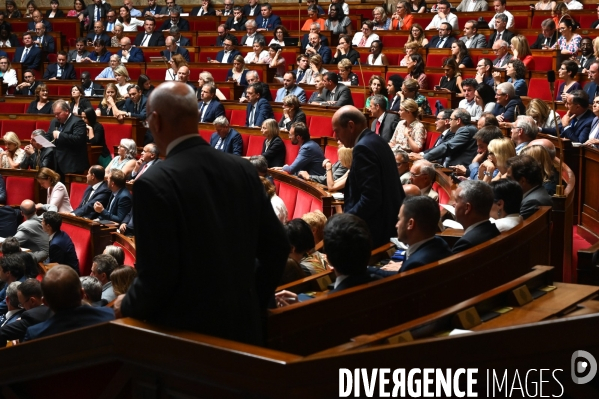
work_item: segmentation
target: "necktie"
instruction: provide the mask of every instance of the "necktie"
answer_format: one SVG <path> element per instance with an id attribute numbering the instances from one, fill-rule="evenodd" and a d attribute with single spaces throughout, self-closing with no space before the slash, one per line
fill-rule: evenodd
<path id="1" fill-rule="evenodd" d="M 139 103 L 134 103 L 134 112 L 135 114 L 139 114 Z"/>
<path id="2" fill-rule="evenodd" d="M 99 21 L 101 20 L 100 11 L 99 7 L 97 6 L 95 7 L 96 11 L 96 17 L 95 22 Z"/>
<path id="3" fill-rule="evenodd" d="M 375 132 L 376 134 L 380 134 L 379 131 L 381 124 L 380 120 L 377 119 L 376 123 Z"/>
<path id="4" fill-rule="evenodd" d="M 289 95 L 290 93 L 290 92 L 287 88 L 285 92 L 285 97 Z"/>
<path id="5" fill-rule="evenodd" d="M 581 67 L 585 68 L 584 67 L 584 65 L 586 61 L 586 57 L 584 56 L 582 56 L 580 62 Z"/>
<path id="6" fill-rule="evenodd" d="M 107 25 L 107 29 L 105 29 L 109 32 L 112 32 L 113 30 L 114 25 L 112 24 L 114 23 L 110 22 Z"/>
<path id="7" fill-rule="evenodd" d="M 571 119 L 569 126 L 569 128 L 574 128 L 577 122 L 577 118 L 575 117 Z"/>
<path id="8" fill-rule="evenodd" d="M 28 56 L 29 48 L 25 48 L 25 49 L 22 56 L 21 61 L 21 63 L 23 63 L 27 57 Z"/>
<path id="9" fill-rule="evenodd" d="M 437 48 L 443 48 L 444 43 L 446 39 L 445 38 L 441 38 L 438 44 Z"/>
<path id="10" fill-rule="evenodd" d="M 302 70 L 298 70 L 297 82 L 300 82 L 303 78 L 305 73 L 306 72 Z"/>
<path id="11" fill-rule="evenodd" d="M 599 119 L 596 119 L 592 127 L 591 132 L 589 136 L 589 139 L 594 139 L 599 138 L 596 136 L 599 136 Z"/>
<path id="12" fill-rule="evenodd" d="M 219 138 L 218 142 L 216 144 L 215 149 L 219 150 L 224 151 L 224 142 L 222 138 Z"/>
<path id="13" fill-rule="evenodd" d="M 253 127 L 254 125 L 254 120 L 255 106 L 252 106 L 248 123 L 249 127 Z"/>
<path id="14" fill-rule="evenodd" d="M 200 122 L 203 122 L 203 111 L 206 105 L 205 101 L 204 103 L 203 101 L 200 109 Z"/>
<path id="15" fill-rule="evenodd" d="M 146 170 L 148 166 L 148 165 L 149 164 L 145 163 L 139 172 L 136 176 L 134 180 L 137 180 Z"/>
<path id="16" fill-rule="evenodd" d="M 38 37 L 39 45 L 40 48 L 44 47 L 43 46 L 43 35 L 42 37 Z"/>
<path id="17" fill-rule="evenodd" d="M 84 205 L 88 203 L 93 193 L 93 187 L 90 186 L 90 190 L 89 191 L 82 201 L 81 205 Z"/>
<path id="18" fill-rule="evenodd" d="M 267 27 L 268 19 L 264 19 L 263 22 L 263 26 L 261 27 L 265 28 Z"/>
<path id="19" fill-rule="evenodd" d="M 111 214 L 112 205 L 114 204 L 115 195 L 114 192 L 111 196 L 111 197 L 108 209 L 108 213 Z"/>

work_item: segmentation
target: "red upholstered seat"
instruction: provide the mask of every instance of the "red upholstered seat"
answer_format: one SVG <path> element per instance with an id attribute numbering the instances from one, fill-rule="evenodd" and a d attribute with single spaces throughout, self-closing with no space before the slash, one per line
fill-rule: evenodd
<path id="1" fill-rule="evenodd" d="M 216 60 L 217 53 L 222 49 L 220 48 L 216 47 L 212 49 L 205 49 L 207 50 L 202 49 L 202 51 L 199 56 L 199 62 L 208 62 L 208 58 L 211 58 L 212 60 Z"/>
<path id="2" fill-rule="evenodd" d="M 263 154 L 262 153 L 262 149 L 265 139 L 265 137 L 256 135 L 249 135 L 249 137 L 247 147 L 246 156 L 259 155 Z"/>
<path id="3" fill-rule="evenodd" d="M 382 41 L 385 48 L 392 48 L 390 47 L 402 48 L 405 44 L 407 41 L 408 36 L 407 35 L 395 36 L 388 36 L 384 35 L 386 36 L 382 36 Z M 388 53 L 386 57 L 389 57 Z"/>
<path id="4" fill-rule="evenodd" d="M 79 262 L 80 274 L 82 276 L 86 276 L 90 274 L 92 261 L 91 242 L 91 235 L 90 230 L 70 224 L 64 223 L 64 219 L 60 229 L 67 233 L 73 242 Z"/>
<path id="5" fill-rule="evenodd" d="M 448 52 L 447 54 L 428 54 L 426 58 L 426 66 L 429 67 L 442 67 L 443 63 L 444 60 L 450 56 Z"/>
<path id="6" fill-rule="evenodd" d="M 229 109 L 225 109 L 225 115 L 226 117 L 230 122 L 231 118 L 231 110 Z"/>
<path id="7" fill-rule="evenodd" d="M 528 27 L 528 15 L 518 15 L 514 16 L 514 28 L 518 30 L 519 29 L 527 29 Z"/>
<path id="8" fill-rule="evenodd" d="M 246 116 L 246 110 L 235 109 L 231 111 L 230 119 L 230 123 L 231 125 L 240 126 L 245 126 Z"/>
<path id="9" fill-rule="evenodd" d="M 132 125 L 127 125 L 115 123 L 114 124 L 104 123 L 105 135 L 106 144 L 109 149 L 111 149 L 120 144 L 121 139 L 125 138 L 132 139 Z"/>
<path id="10" fill-rule="evenodd" d="M 338 159 L 338 148 L 336 147 L 327 145 L 325 148 L 324 154 L 325 158 L 329 160 L 332 164 L 336 163 Z"/>
<path id="11" fill-rule="evenodd" d="M 135 266 L 136 262 L 136 258 L 133 253 L 123 246 L 118 242 L 112 242 L 114 246 L 122 248 L 125 255 L 124 264 L 126 265 Z"/>
<path id="12" fill-rule="evenodd" d="M 88 71 L 93 80 L 95 80 L 95 77 L 101 73 L 105 68 L 106 66 L 102 67 L 98 67 L 92 66 L 91 67 L 89 63 L 87 63 L 80 64 L 74 63 L 75 70 L 77 76 L 81 76 L 82 71 Z M 164 69 L 163 71 L 163 75 L 161 78 L 163 81 L 164 77 Z M 129 67 L 127 66 L 128 71 L 129 71 Z M 140 75 L 138 74 L 136 78 L 135 79 Z"/>
<path id="13" fill-rule="evenodd" d="M 321 116 L 313 115 L 310 120 L 309 129 L 311 137 L 332 137 L 333 135 L 332 127 L 331 122 L 331 118 L 326 116 Z"/>
<path id="14" fill-rule="evenodd" d="M 433 116 L 436 112 L 436 108 L 435 107 L 437 99 L 445 109 L 449 109 L 452 107 L 448 106 L 448 102 L 446 98 L 438 97 L 427 97 L 427 100 L 433 113 Z"/>
<path id="15" fill-rule="evenodd" d="M 553 57 L 551 56 L 541 56 L 535 55 L 534 60 L 534 65 L 533 70 L 538 71 L 546 71 L 553 70 Z"/>
<path id="16" fill-rule="evenodd" d="M 26 110 L 29 104 L 25 103 L 9 103 L 3 102 L 1 103 L 0 104 L 0 113 L 16 113 L 20 114 L 21 113 L 25 113 Z M 33 101 L 33 96 L 32 99 Z"/>
<path id="17" fill-rule="evenodd" d="M 190 27 L 190 31 L 215 31 L 217 28 L 218 22 L 216 19 L 208 18 L 197 19 L 189 20 Z"/>
<path id="18" fill-rule="evenodd" d="M 7 132 L 14 131 L 21 140 L 26 139 L 30 139 L 32 130 L 35 130 L 36 121 L 32 120 L 3 120 L 2 123 L 2 136 Z"/>
<path id="19" fill-rule="evenodd" d="M 88 185 L 84 183 L 72 182 L 70 185 L 70 190 L 69 195 L 71 203 L 74 209 L 78 207 L 82 200 L 86 189 L 87 189 Z"/>
<path id="20" fill-rule="evenodd" d="M 163 81 L 165 77 L 166 72 L 164 67 L 162 68 L 146 68 L 146 75 L 152 80 L 154 80 Z"/>
<path id="21" fill-rule="evenodd" d="M 279 187 L 278 196 L 281 197 L 287 208 L 288 214 L 290 219 L 294 218 L 295 212 L 294 214 L 297 197 L 297 188 L 294 187 L 284 182 L 279 182 Z"/>
<path id="22" fill-rule="evenodd" d="M 316 210 L 322 211 L 322 203 L 305 192 L 298 189 L 286 183 L 275 180 L 275 184 L 279 183 L 278 195 L 283 201 L 287 207 L 288 213 L 290 219 L 303 217 L 302 216 L 307 213 Z"/>
<path id="23" fill-rule="evenodd" d="M 431 131 L 427 132 L 427 136 L 425 145 L 425 149 L 429 149 L 432 148 L 440 135 L 440 133 L 438 132 L 429 132 Z"/>
<path id="24" fill-rule="evenodd" d="M 273 101 L 276 97 L 277 93 L 277 89 L 271 88 L 269 88 L 270 94 L 271 92 L 271 96 L 273 99 Z"/>
<path id="25" fill-rule="evenodd" d="M 25 177 L 11 176 L 4 177 L 6 185 L 6 205 L 20 205 L 23 200 L 29 199 L 33 199 L 34 197 L 35 184 L 34 179 Z"/>
<path id="26" fill-rule="evenodd" d="M 445 76 L 444 73 L 427 73 L 427 76 L 429 85 L 429 89 L 434 89 L 434 86 L 439 85 L 440 81 L 443 76 Z"/>
<path id="27" fill-rule="evenodd" d="M 432 187 L 439 195 L 439 203 L 442 204 L 448 204 L 450 199 L 449 196 L 446 191 L 442 189 L 440 185 L 436 182 L 434 182 Z"/>
<path id="28" fill-rule="evenodd" d="M 226 77 L 228 72 L 228 69 L 221 68 L 217 67 L 213 68 L 209 67 L 208 68 L 204 68 L 190 67 L 190 77 L 196 77 L 200 75 L 198 74 L 205 71 L 211 73 L 213 77 L 216 82 L 222 82 L 226 81 Z"/>
<path id="29" fill-rule="evenodd" d="M 276 110 L 275 112 L 273 109 L 274 118 L 275 120 L 280 121 L 283 115 L 283 112 L 281 111 Z"/>
<path id="30" fill-rule="evenodd" d="M 285 163 L 290 166 L 294 161 L 299 151 L 299 145 L 293 145 L 290 140 L 287 139 L 283 139 L 286 149 Z"/>
<path id="31" fill-rule="evenodd" d="M 246 156 L 248 149 L 248 147 L 250 135 L 245 134 L 241 134 L 242 139 L 243 143 L 243 148 L 242 155 L 245 156 Z"/>
<path id="32" fill-rule="evenodd" d="M 546 78 L 531 78 L 529 82 L 528 89 L 528 96 L 532 98 L 536 98 L 547 101 L 551 101 L 551 92 Z"/>
<path id="33" fill-rule="evenodd" d="M 209 143 L 210 142 L 210 138 L 213 132 L 212 130 L 206 129 L 200 129 L 199 134 L 201 137 Z"/>
<path id="34" fill-rule="evenodd" d="M 297 193 L 297 198 L 295 208 L 293 214 L 290 213 L 290 215 L 293 215 L 293 218 L 301 218 L 305 214 L 311 212 L 313 209 L 313 202 L 317 202 L 314 197 L 311 196 L 304 191 L 298 190 Z"/>
<path id="35" fill-rule="evenodd" d="M 42 129 L 46 131 L 47 132 L 50 126 L 51 121 L 49 120 L 39 120 L 37 121 L 36 122 L 36 129 Z"/>
<path id="36" fill-rule="evenodd" d="M 360 109 L 364 108 L 365 104 L 365 96 L 364 92 L 357 93 L 353 92 L 351 94 L 354 104 L 354 106 Z"/>

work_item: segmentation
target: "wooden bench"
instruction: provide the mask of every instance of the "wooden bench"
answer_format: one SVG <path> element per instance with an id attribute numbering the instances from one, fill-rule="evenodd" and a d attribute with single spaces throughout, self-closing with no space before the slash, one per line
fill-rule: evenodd
<path id="1" fill-rule="evenodd" d="M 300 218 L 306 213 L 318 210 L 322 211 L 326 217 L 332 216 L 332 195 L 316 186 L 294 176 L 274 170 L 268 170 L 274 180 L 278 195 L 284 202 L 288 210 L 289 220 L 296 218 Z"/>
<path id="2" fill-rule="evenodd" d="M 124 264 L 129 265 L 135 267 L 136 263 L 136 248 L 135 239 L 121 234 L 117 232 L 114 232 L 111 234 L 112 238 L 112 245 L 119 247 L 123 249 L 125 255 L 125 259 Z"/>

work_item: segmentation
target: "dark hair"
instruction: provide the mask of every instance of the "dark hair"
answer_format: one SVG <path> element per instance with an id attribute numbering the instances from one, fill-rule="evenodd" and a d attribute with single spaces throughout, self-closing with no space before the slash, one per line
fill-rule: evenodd
<path id="1" fill-rule="evenodd" d="M 512 176 L 515 181 L 519 181 L 523 177 L 525 178 L 529 185 L 534 186 L 541 185 L 543 181 L 543 178 L 541 166 L 534 158 L 528 155 L 520 155 L 508 159 L 506 164 L 508 168 L 511 168 L 512 172 Z"/>
<path id="2" fill-rule="evenodd" d="M 437 4 L 437 6 L 440 5 L 444 5 L 449 9 L 451 7 L 449 2 L 448 2 L 445 0 L 441 1 L 440 0 Z"/>
<path id="3" fill-rule="evenodd" d="M 413 219 L 416 221 L 417 227 L 424 232 L 433 236 L 437 231 L 440 218 L 440 212 L 438 202 L 427 196 L 414 196 L 405 198 L 402 205 L 404 216 L 408 219 Z"/>
<path id="4" fill-rule="evenodd" d="M 25 265 L 21 257 L 15 254 L 10 254 L 4 256 L 0 258 L 0 266 L 5 274 L 6 273 L 10 272 L 13 277 L 17 280 L 21 279 L 25 273 Z"/>
<path id="5" fill-rule="evenodd" d="M 113 256 L 105 254 L 96 255 L 93 259 L 93 263 L 96 263 L 97 267 L 97 271 L 98 275 L 105 273 L 107 278 L 109 279 L 112 272 L 118 265 L 117 261 Z"/>
<path id="6" fill-rule="evenodd" d="M 572 32 L 575 32 L 577 28 L 577 24 L 573 19 L 569 18 L 564 18 L 558 22 L 561 23 L 559 24 L 563 23 L 568 27 L 572 29 Z"/>
<path id="7" fill-rule="evenodd" d="M 268 172 L 268 164 L 265 157 L 261 155 L 254 155 L 249 158 L 250 163 L 256 168 L 257 172 L 261 175 L 266 175 Z"/>
<path id="8" fill-rule="evenodd" d="M 97 122 L 97 116 L 92 108 L 87 108 L 81 111 L 82 114 L 85 114 L 87 120 L 89 125 L 93 127 Z"/>
<path id="9" fill-rule="evenodd" d="M 340 34 L 338 38 L 338 40 L 344 39 L 349 46 L 351 50 L 352 47 L 353 49 L 352 43 L 352 39 L 350 35 L 344 34 Z"/>
<path id="10" fill-rule="evenodd" d="M 8 237 L 2 242 L 1 249 L 2 254 L 5 255 L 17 253 L 21 252 L 20 244 L 18 240 L 14 237 L 10 236 L 12 237 Z"/>
<path id="11" fill-rule="evenodd" d="M 307 222 L 300 218 L 296 218 L 291 220 L 284 226 L 289 242 L 294 248 L 294 252 L 299 253 L 306 253 L 315 247 L 314 237 L 310 227 Z"/>
<path id="12" fill-rule="evenodd" d="M 328 19 L 334 21 L 341 21 L 346 17 L 342 8 L 341 4 L 337 3 L 333 4 L 331 4 L 328 16 Z M 333 9 L 335 9 L 336 13 L 335 17 L 331 17 L 330 12 Z"/>
<path id="13" fill-rule="evenodd" d="M 345 213 L 332 215 L 329 219 L 324 228 L 323 234 L 324 250 L 330 263 L 340 274 L 347 275 L 358 275 L 364 273 L 369 262 L 372 244 L 371 235 L 367 224 L 360 218 L 352 214 Z"/>
<path id="14" fill-rule="evenodd" d="M 493 89 L 489 85 L 482 83 L 481 83 L 476 86 L 476 91 L 482 99 L 485 104 L 496 101 L 495 100 L 495 93 Z"/>
<path id="15" fill-rule="evenodd" d="M 275 51 L 276 52 L 282 49 L 282 48 L 279 44 L 275 43 L 273 43 L 269 45 L 269 48 Z"/>
<path id="16" fill-rule="evenodd" d="M 259 82 L 255 82 L 257 83 L 253 83 L 247 86 L 248 89 L 252 87 L 255 92 L 255 94 L 258 94 L 261 98 L 262 96 L 262 89 L 263 87 L 261 83 Z M 247 89 L 246 90 L 247 92 Z"/>
<path id="17" fill-rule="evenodd" d="M 105 169 L 100 165 L 94 165 L 90 167 L 89 171 L 97 180 L 101 182 L 104 180 L 105 176 Z"/>
<path id="18" fill-rule="evenodd" d="M 291 125 L 292 128 L 294 128 L 294 132 L 295 136 L 297 136 L 301 137 L 304 142 L 310 141 L 310 134 L 308 128 L 305 123 L 301 122 L 296 122 Z"/>
<path id="19" fill-rule="evenodd" d="M 398 75 L 392 75 L 387 77 L 387 80 L 391 82 L 396 92 L 400 92 L 403 84 L 404 79 Z"/>
<path id="20" fill-rule="evenodd" d="M 371 46 L 375 43 L 379 44 L 379 47 L 381 51 L 381 53 L 384 47 L 383 42 L 380 40 L 374 40 L 371 42 Z"/>
<path id="21" fill-rule="evenodd" d="M 336 84 L 338 84 L 338 76 L 336 73 L 332 72 L 327 72 L 323 75 L 329 80 Z"/>
<path id="22" fill-rule="evenodd" d="M 19 251 L 15 255 L 20 257 L 23 261 L 25 266 L 25 276 L 29 278 L 36 278 L 39 273 L 39 265 L 31 254 L 27 252 Z"/>
<path id="23" fill-rule="evenodd" d="M 523 194 L 521 186 L 515 181 L 507 179 L 501 179 L 496 181 L 492 181 L 490 184 L 493 191 L 494 202 L 496 203 L 500 200 L 504 200 L 504 209 L 508 215 L 511 214 L 516 214 L 520 212 L 520 210 Z"/>
<path id="24" fill-rule="evenodd" d="M 423 73 L 424 75 L 425 65 L 424 60 L 420 54 L 412 54 L 411 56 L 410 54 L 410 59 L 415 62 L 416 62 L 416 64 L 412 69 L 410 74 L 412 78 L 416 79 L 417 80 Z"/>
<path id="25" fill-rule="evenodd" d="M 588 93 L 583 90 L 575 90 L 568 94 L 572 95 L 572 103 L 580 105 L 581 107 L 585 109 L 589 107 L 589 98 Z"/>
<path id="26" fill-rule="evenodd" d="M 21 292 L 22 296 L 27 300 L 32 297 L 41 298 L 43 297 L 41 286 L 41 282 L 34 278 L 29 278 L 21 283 L 16 289 Z"/>
<path id="27" fill-rule="evenodd" d="M 481 118 L 485 118 L 485 127 L 490 126 L 499 127 L 499 123 L 496 117 L 493 113 L 488 112 L 484 112 L 480 117 Z"/>
<path id="28" fill-rule="evenodd" d="M 462 81 L 462 88 L 466 87 L 470 87 L 476 90 L 476 89 L 479 84 L 474 78 L 467 78 Z"/>
<path id="29" fill-rule="evenodd" d="M 465 42 L 461 40 L 457 40 L 451 45 L 455 44 L 458 46 L 459 50 L 459 55 L 460 64 L 464 59 L 465 57 L 469 57 L 469 51 L 465 44 Z M 453 58 L 456 59 L 457 62 L 457 58 Z"/>
<path id="30" fill-rule="evenodd" d="M 83 43 L 85 46 L 87 43 L 87 41 L 85 37 L 81 37 L 76 40 L 76 44 L 79 43 Z"/>
<path id="31" fill-rule="evenodd" d="M 479 61 L 483 61 L 486 67 L 487 66 L 493 67 L 493 61 L 488 58 L 480 58 Z M 492 73 L 492 67 L 489 71 L 489 73 Z"/>
<path id="32" fill-rule="evenodd" d="M 288 31 L 285 26 L 281 25 L 277 25 L 273 31 L 276 35 L 277 30 L 281 29 L 283 33 L 283 37 L 286 38 L 290 36 Z M 231 35 L 231 36 L 235 37 L 232 35 Z"/>
<path id="33" fill-rule="evenodd" d="M 62 222 L 62 218 L 58 212 L 50 211 L 45 211 L 42 216 L 44 223 L 50 226 L 54 232 L 60 231 L 60 229 Z"/>
<path id="34" fill-rule="evenodd" d="M 367 20 L 362 22 L 362 26 L 365 25 L 371 30 L 373 30 L 374 26 L 374 22 L 370 20 Z"/>
<path id="35" fill-rule="evenodd" d="M 508 64 L 512 64 L 512 65 L 515 70 L 515 79 L 524 79 L 526 76 L 526 68 L 524 64 L 521 60 L 512 58 L 506 63 Z"/>
<path id="36" fill-rule="evenodd" d="M 575 62 L 571 60 L 566 60 L 562 62 L 562 65 L 566 67 L 566 70 L 569 76 L 573 78 L 577 76 L 578 70 L 578 64 Z"/>
<path id="37" fill-rule="evenodd" d="M 501 130 L 498 126 L 486 125 L 482 128 L 474 135 L 474 140 L 480 140 L 487 144 L 489 144 L 491 140 L 496 139 L 500 139 L 504 137 Z"/>

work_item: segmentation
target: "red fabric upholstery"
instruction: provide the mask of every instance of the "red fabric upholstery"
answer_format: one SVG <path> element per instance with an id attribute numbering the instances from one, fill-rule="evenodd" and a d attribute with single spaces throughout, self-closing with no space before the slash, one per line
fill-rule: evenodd
<path id="1" fill-rule="evenodd" d="M 31 139 L 31 132 L 35 129 L 36 121 L 32 120 L 4 120 L 2 123 L 2 136 L 6 133 L 11 131 L 15 132 L 20 139 Z"/>
<path id="2" fill-rule="evenodd" d="M 152 80 L 154 80 L 163 81 L 165 77 L 166 72 L 164 67 L 162 68 L 148 68 L 150 67 L 146 68 L 146 75 Z"/>
<path id="3" fill-rule="evenodd" d="M 231 125 L 240 126 L 245 126 L 246 116 L 246 111 L 244 110 L 235 109 L 231 111 L 230 119 L 230 123 Z"/>
<path id="4" fill-rule="evenodd" d="M 315 115 L 311 117 L 309 128 L 311 137 L 333 137 L 333 133 L 332 128 L 331 121 L 330 117 L 322 116 L 317 116 Z"/>
<path id="5" fill-rule="evenodd" d="M 105 132 L 105 136 L 106 144 L 109 149 L 112 149 L 120 144 L 121 139 L 125 138 L 132 139 L 132 125 L 122 125 L 117 123 L 111 124 L 105 123 L 104 126 Z"/>
<path id="6" fill-rule="evenodd" d="M 439 85 L 440 81 L 443 76 L 445 76 L 444 73 L 427 73 L 427 76 L 429 84 L 429 89 L 434 89 L 434 86 Z"/>
<path id="7" fill-rule="evenodd" d="M 245 155 L 248 156 L 256 155 L 260 155 L 262 154 L 262 150 L 263 144 L 265 140 L 265 137 L 261 136 L 254 135 L 250 135 L 248 141 L 247 150 Z"/>
<path id="8" fill-rule="evenodd" d="M 437 100 L 439 100 L 444 109 L 449 109 L 448 102 L 446 98 L 436 97 L 427 97 L 427 100 L 434 115 L 436 111 L 435 105 Z"/>
<path id="9" fill-rule="evenodd" d="M 298 145 L 293 145 L 290 140 L 283 139 L 286 149 L 285 163 L 290 166 L 294 161 L 299 151 L 300 146 Z"/>
<path id="10" fill-rule="evenodd" d="M 514 28 L 517 29 L 527 29 L 528 27 L 528 16 L 526 15 L 518 15 L 514 16 Z"/>
<path id="11" fill-rule="evenodd" d="M 70 186 L 70 190 L 69 195 L 71 203 L 74 209 L 78 207 L 82 200 L 84 195 L 85 190 L 87 189 L 88 185 L 84 183 L 72 182 Z"/>
<path id="12" fill-rule="evenodd" d="M 328 146 L 328 144 L 325 148 L 324 154 L 325 158 L 329 160 L 332 164 L 336 163 L 338 160 L 338 148 L 333 146 Z"/>
<path id="13" fill-rule="evenodd" d="M 316 199 L 303 191 L 297 190 L 297 198 L 295 208 L 293 214 L 293 218 L 301 218 L 305 214 L 310 212 L 313 208 L 313 203 Z"/>
<path id="14" fill-rule="evenodd" d="M 382 39 L 383 44 L 385 48 L 397 47 L 398 48 L 403 48 L 403 47 L 407 41 L 408 36 L 407 35 L 404 35 L 400 36 L 383 36 Z M 396 65 L 398 62 L 397 60 Z"/>
<path id="15" fill-rule="evenodd" d="M 34 179 L 25 177 L 11 176 L 4 177 L 6 185 L 6 196 L 7 194 L 6 203 L 8 205 L 20 205 L 23 200 L 29 199 L 33 199 L 34 197 L 35 184 Z"/>
<path id="16" fill-rule="evenodd" d="M 443 60 L 449 57 L 449 53 L 447 54 L 428 54 L 426 58 L 426 66 L 429 67 L 442 67 L 443 63 Z"/>
<path id="17" fill-rule="evenodd" d="M 553 57 L 551 56 L 541 56 L 535 55 L 534 60 L 534 70 L 539 71 L 544 71 L 553 70 Z"/>
<path id="18" fill-rule="evenodd" d="M 51 121 L 49 120 L 45 121 L 43 120 L 40 120 L 36 121 L 36 129 L 42 129 L 46 131 L 48 131 Z"/>
<path id="19" fill-rule="evenodd" d="M 90 230 L 67 223 L 66 224 L 64 219 L 60 229 L 67 233 L 73 242 L 79 262 L 80 274 L 82 276 L 86 276 L 90 274 L 92 261 L 91 240 L 91 235 Z"/>
<path id="20" fill-rule="evenodd" d="M 303 217 L 302 216 L 307 213 L 316 210 L 322 210 L 322 204 L 319 200 L 300 190 L 286 183 L 275 180 L 275 183 L 279 183 L 278 196 L 281 197 L 287 208 L 290 219 Z"/>
<path id="21" fill-rule="evenodd" d="M 190 67 L 190 77 L 196 77 L 200 75 L 198 74 L 205 71 L 211 73 L 214 78 L 215 82 L 222 82 L 226 81 L 226 78 L 228 71 L 227 69 L 222 69 L 217 67 L 213 68 L 209 67 L 208 68 L 204 68 Z M 164 79 L 164 76 L 161 78 Z"/>
<path id="22" fill-rule="evenodd" d="M 364 92 L 358 93 L 352 92 L 351 94 L 354 104 L 355 107 L 360 109 L 364 108 L 365 104 L 365 96 Z M 365 79 L 366 77 L 366 73 L 364 77 Z"/>
<path id="23" fill-rule="evenodd" d="M 210 142 L 210 138 L 213 132 L 212 130 L 206 129 L 200 129 L 199 134 L 205 140 L 209 143 Z"/>
<path id="24" fill-rule="evenodd" d="M 229 109 L 225 109 L 225 115 L 228 120 L 231 121 L 231 110 Z"/>
<path id="25" fill-rule="evenodd" d="M 93 80 L 94 80 L 96 76 L 100 74 L 105 68 L 106 66 L 101 67 L 101 66 L 98 67 L 92 66 L 91 67 L 89 63 L 77 64 L 79 63 L 74 63 L 75 70 L 77 76 L 81 76 L 82 71 L 88 71 Z M 163 71 L 163 75 L 161 78 L 163 81 L 164 77 L 164 69 Z M 129 70 L 129 66 L 127 66 L 128 72 Z M 135 79 L 136 80 L 139 75 L 139 73 Z"/>
<path id="26" fill-rule="evenodd" d="M 122 248 L 125 255 L 124 264 L 126 265 L 135 266 L 136 262 L 136 257 L 127 249 L 117 242 L 113 242 L 114 246 Z"/>
<path id="27" fill-rule="evenodd" d="M 290 219 L 294 218 L 295 212 L 294 214 L 297 197 L 297 189 L 294 187 L 284 182 L 279 182 L 279 187 L 278 196 L 281 197 L 287 208 L 289 217 Z"/>
<path id="28" fill-rule="evenodd" d="M 243 150 L 242 152 L 243 156 L 246 156 L 248 149 L 249 140 L 250 136 L 246 134 L 241 134 L 242 139 L 243 143 Z"/>
<path id="29" fill-rule="evenodd" d="M 442 204 L 448 204 L 450 199 L 450 198 L 447 192 L 441 188 L 441 186 L 436 182 L 434 182 L 432 187 L 439 195 L 439 203 Z"/>
<path id="30" fill-rule="evenodd" d="M 218 52 L 222 49 L 218 48 L 215 48 L 213 49 L 209 49 L 205 50 L 203 49 L 199 56 L 199 62 L 208 62 L 208 58 L 210 58 L 215 61 Z"/>
<path id="31" fill-rule="evenodd" d="M 4 102 L 0 103 L 0 113 L 7 113 L 5 114 L 12 113 L 25 113 L 26 109 L 28 108 L 28 104 L 24 103 L 7 103 Z"/>
<path id="32" fill-rule="evenodd" d="M 189 20 L 190 31 L 216 31 L 218 23 L 217 19 L 207 18 L 197 19 Z"/>
<path id="33" fill-rule="evenodd" d="M 536 98 L 547 101 L 551 101 L 551 92 L 547 82 L 546 78 L 531 78 L 529 82 L 528 91 L 528 96 L 532 98 Z"/>
<path id="34" fill-rule="evenodd" d="M 427 132 L 427 136 L 425 145 L 425 149 L 431 149 L 440 135 L 440 133 L 438 132 Z"/>

